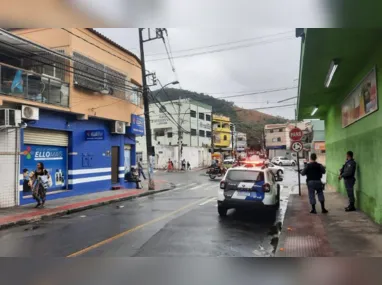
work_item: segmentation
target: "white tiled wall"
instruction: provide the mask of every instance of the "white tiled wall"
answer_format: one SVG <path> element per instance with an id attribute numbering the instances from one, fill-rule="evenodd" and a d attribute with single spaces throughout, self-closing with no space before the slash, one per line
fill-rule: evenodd
<path id="1" fill-rule="evenodd" d="M 0 208 L 11 207 L 17 205 L 16 194 L 18 191 L 18 183 L 16 183 L 16 174 L 18 177 L 19 167 L 19 155 L 16 156 L 15 154 L 18 150 L 17 146 L 19 145 L 19 142 L 16 143 L 16 132 L 20 132 L 18 129 L 4 129 L 0 131 L 0 186 Z M 15 169 L 17 165 L 17 173 Z"/>

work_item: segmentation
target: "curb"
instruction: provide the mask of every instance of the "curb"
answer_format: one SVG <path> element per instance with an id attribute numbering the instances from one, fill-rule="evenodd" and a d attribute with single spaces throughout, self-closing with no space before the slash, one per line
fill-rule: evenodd
<path id="1" fill-rule="evenodd" d="M 44 214 L 40 216 L 35 217 L 28 219 L 24 219 L 12 222 L 6 223 L 0 225 L 0 230 L 3 230 L 18 226 L 21 226 L 37 222 L 43 220 L 47 220 L 53 218 L 71 214 L 107 205 L 123 201 L 127 201 L 142 197 L 148 196 L 172 190 L 176 187 L 173 183 L 169 183 L 170 187 L 165 189 L 157 190 L 149 190 L 145 192 L 139 194 L 110 200 L 84 206 L 72 209 L 67 210 L 63 210 L 56 212 Z"/>

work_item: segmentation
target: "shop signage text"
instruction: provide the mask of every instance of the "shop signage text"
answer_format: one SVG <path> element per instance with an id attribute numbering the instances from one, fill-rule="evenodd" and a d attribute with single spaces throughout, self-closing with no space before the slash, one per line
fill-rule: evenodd
<path id="1" fill-rule="evenodd" d="M 104 130 L 88 130 L 86 131 L 85 132 L 86 140 L 104 140 Z"/>

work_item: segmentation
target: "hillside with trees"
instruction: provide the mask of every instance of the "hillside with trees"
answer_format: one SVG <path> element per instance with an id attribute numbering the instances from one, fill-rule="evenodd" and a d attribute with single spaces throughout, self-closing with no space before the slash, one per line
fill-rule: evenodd
<path id="1" fill-rule="evenodd" d="M 265 124 L 284 123 L 289 120 L 281 117 L 277 117 L 257 111 L 258 110 L 245 109 L 235 106 L 234 102 L 216 98 L 206 94 L 185 90 L 169 88 L 165 88 L 165 92 L 162 90 L 153 91 L 152 94 L 158 101 L 162 102 L 171 100 L 186 99 L 190 99 L 204 103 L 211 106 L 213 113 L 230 117 L 232 122 L 237 125 L 237 131 L 242 132 L 247 134 L 248 146 L 256 149 L 260 149 L 263 129 Z M 150 103 L 154 103 L 153 99 L 151 99 Z"/>

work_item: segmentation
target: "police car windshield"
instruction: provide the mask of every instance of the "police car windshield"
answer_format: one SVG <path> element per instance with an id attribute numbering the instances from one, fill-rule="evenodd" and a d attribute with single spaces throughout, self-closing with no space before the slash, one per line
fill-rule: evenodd
<path id="1" fill-rule="evenodd" d="M 227 175 L 227 179 L 233 181 L 264 181 L 264 172 L 258 171 L 235 170 L 234 170 L 230 170 Z"/>

